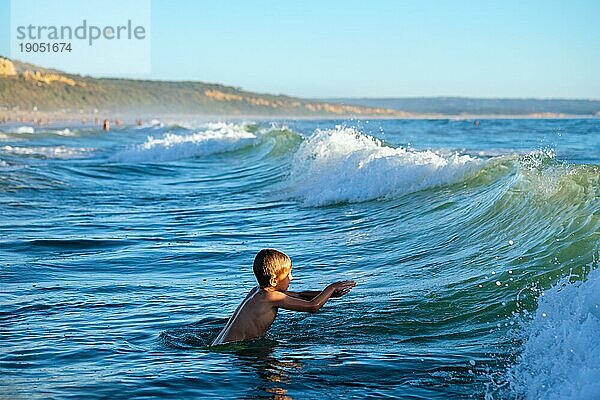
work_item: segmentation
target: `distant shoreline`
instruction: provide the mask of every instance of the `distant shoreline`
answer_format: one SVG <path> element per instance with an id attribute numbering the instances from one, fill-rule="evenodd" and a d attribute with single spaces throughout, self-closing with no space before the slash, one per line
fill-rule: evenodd
<path id="1" fill-rule="evenodd" d="M 600 100 L 590 99 L 533 98 L 481 98 L 459 97 L 384 97 L 380 98 L 338 98 L 320 99 L 324 101 L 340 104 L 352 104 L 364 107 L 378 107 L 412 114 L 427 115 L 460 116 L 479 116 L 483 118 L 502 116 L 533 118 L 561 118 L 575 116 L 591 116 L 600 117 Z"/>
<path id="2" fill-rule="evenodd" d="M 123 112 L 104 110 L 97 113 L 86 112 L 82 113 L 66 111 L 0 111 L 0 124 L 27 124 L 37 126 L 52 125 L 58 123 L 79 123 L 83 125 L 101 125 L 103 120 L 107 119 L 114 125 L 116 121 L 129 125 L 134 124 L 139 120 L 147 124 L 150 120 L 171 121 L 199 120 L 208 121 L 239 120 L 254 120 L 258 121 L 273 120 L 313 120 L 317 119 L 326 120 L 422 120 L 426 119 L 435 120 L 479 120 L 502 119 L 594 119 L 600 117 L 592 115 L 582 115 L 558 113 L 508 114 L 462 114 L 458 115 L 442 114 L 414 114 L 402 116 L 364 115 L 333 115 L 329 114 L 304 116 L 288 115 L 255 115 L 249 114 L 243 115 L 207 114 L 171 113 L 133 112 L 129 111 Z"/>
<path id="3" fill-rule="evenodd" d="M 41 124 L 51 121 L 76 121 L 102 119 L 130 121 L 152 118 L 171 118 L 175 116 L 190 119 L 215 120 L 234 119 L 275 120 L 298 119 L 325 119 L 329 120 L 366 119 L 563 119 L 600 118 L 600 100 L 572 99 L 480 98 L 447 97 L 417 98 L 413 97 L 377 98 L 346 98 L 312 99 L 245 91 L 239 88 L 212 83 L 183 81 L 159 81 L 111 78 L 96 78 L 71 74 L 9 59 L 0 56 L 0 123 L 7 120 Z"/>

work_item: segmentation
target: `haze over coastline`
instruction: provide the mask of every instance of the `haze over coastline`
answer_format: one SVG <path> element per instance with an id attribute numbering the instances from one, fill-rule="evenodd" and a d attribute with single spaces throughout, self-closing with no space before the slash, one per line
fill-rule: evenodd
<path id="1" fill-rule="evenodd" d="M 66 116 L 72 113 L 86 114 L 98 112 L 124 114 L 180 114 L 184 113 L 198 115 L 319 117 L 326 116 L 345 116 L 398 117 L 404 116 L 402 112 L 389 109 L 330 103 L 281 95 L 277 96 L 255 93 L 232 87 L 219 84 L 188 81 L 162 81 L 109 78 L 97 78 L 67 73 L 0 57 L 0 112 L 7 115 L 20 115 L 32 112 L 61 113 Z"/>
<path id="2" fill-rule="evenodd" d="M 482 99 L 453 97 L 445 98 L 362 98 L 306 99 L 282 95 L 271 95 L 246 91 L 240 88 L 213 83 L 194 81 L 165 81 L 111 78 L 97 78 L 67 73 L 0 57 L 0 117 L 5 119 L 20 118 L 30 119 L 40 115 L 54 119 L 76 119 L 83 115 L 93 115 L 101 112 L 108 115 L 159 115 L 180 114 L 218 116 L 282 117 L 287 118 L 308 117 L 415 118 L 487 118 L 509 117 L 536 118 L 600 117 L 600 100 L 562 99 Z"/>

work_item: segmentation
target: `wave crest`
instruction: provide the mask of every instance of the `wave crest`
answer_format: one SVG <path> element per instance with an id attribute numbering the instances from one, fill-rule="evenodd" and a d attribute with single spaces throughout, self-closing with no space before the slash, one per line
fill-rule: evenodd
<path id="1" fill-rule="evenodd" d="M 301 145 L 294 159 L 290 177 L 292 188 L 292 196 L 299 199 L 309 206 L 318 206 L 346 202 L 358 202 L 397 196 L 437 186 L 458 182 L 481 166 L 482 160 L 467 155 L 451 154 L 446 155 L 429 150 L 419 151 L 410 149 L 389 147 L 379 140 L 361 133 L 354 128 L 337 126 L 334 130 L 318 130 Z"/>
<path id="2" fill-rule="evenodd" d="M 247 146 L 257 138 L 255 134 L 246 130 L 244 125 L 240 125 L 228 123 L 213 124 L 206 130 L 189 134 L 183 134 L 166 133 L 161 139 L 149 135 L 146 142 L 131 149 L 124 150 L 114 155 L 110 160 L 120 162 L 155 162 L 170 161 L 231 151 Z"/>
<path id="3" fill-rule="evenodd" d="M 509 371 L 509 380 L 512 391 L 529 399 L 587 399 L 600 398 L 600 342 L 598 338 L 600 334 L 600 270 L 593 270 L 588 275 L 587 281 L 574 284 L 562 283 L 545 292 L 544 296 L 540 297 L 538 308 L 531 322 L 526 329 L 526 337 L 521 354 L 516 363 Z"/>
<path id="4" fill-rule="evenodd" d="M 62 159 L 81 158 L 92 152 L 95 149 L 89 148 L 76 148 L 64 146 L 43 146 L 29 147 L 7 146 L 0 147 L 0 152 L 7 154 L 21 156 L 29 156 L 50 159 Z"/>
<path id="5" fill-rule="evenodd" d="M 165 162 L 229 152 L 238 150 L 248 147 L 262 144 L 265 139 L 272 142 L 273 150 L 279 153 L 289 149 L 289 144 L 300 140 L 297 134 L 284 127 L 273 126 L 268 129 L 258 129 L 256 125 L 227 123 L 209 123 L 204 130 L 185 134 L 177 134 L 169 132 L 160 138 L 149 136 L 145 142 L 133 148 L 122 151 L 111 157 L 111 161 L 122 162 Z"/>
<path id="6" fill-rule="evenodd" d="M 34 134 L 35 132 L 35 128 L 31 126 L 16 126 L 14 127 L 10 127 L 4 131 L 5 133 L 20 134 Z"/>

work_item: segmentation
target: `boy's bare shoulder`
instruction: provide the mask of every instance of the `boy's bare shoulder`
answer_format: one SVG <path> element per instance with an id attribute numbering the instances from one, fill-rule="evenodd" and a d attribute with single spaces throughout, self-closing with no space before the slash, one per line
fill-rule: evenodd
<path id="1" fill-rule="evenodd" d="M 280 301 L 286 297 L 285 293 L 279 291 L 273 290 L 265 290 L 259 287 L 253 289 L 248 293 L 247 297 L 254 302 L 263 303 L 271 303 Z"/>
<path id="2" fill-rule="evenodd" d="M 275 290 L 271 291 L 265 291 L 265 299 L 269 301 L 270 302 L 277 302 L 283 300 L 287 295 L 285 293 Z"/>

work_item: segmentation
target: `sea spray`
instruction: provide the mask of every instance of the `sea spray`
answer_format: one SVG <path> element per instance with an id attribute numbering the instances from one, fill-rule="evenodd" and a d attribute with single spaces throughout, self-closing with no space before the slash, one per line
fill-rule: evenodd
<path id="1" fill-rule="evenodd" d="M 338 126 L 334 129 L 324 130 L 317 129 L 314 134 L 301 145 L 294 158 L 290 177 L 291 193 L 306 205 L 317 206 L 346 202 L 358 202 L 401 195 L 441 185 L 455 183 L 476 170 L 483 164 L 482 160 L 466 155 L 452 154 L 446 155 L 430 150 L 419 151 L 400 147 L 389 147 L 379 140 L 363 134 L 354 128 Z"/>
<path id="2" fill-rule="evenodd" d="M 566 278 L 540 296 L 537 309 L 533 318 L 525 328 L 525 341 L 516 363 L 509 371 L 509 383 L 514 394 L 530 399 L 600 399 L 600 327 L 600 270 L 593 270 L 588 275 L 586 281 L 569 284 Z"/>

